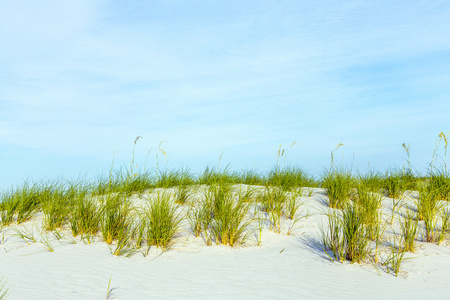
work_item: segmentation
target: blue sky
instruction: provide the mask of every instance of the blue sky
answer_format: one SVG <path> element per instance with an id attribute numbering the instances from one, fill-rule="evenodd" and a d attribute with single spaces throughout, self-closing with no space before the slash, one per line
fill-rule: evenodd
<path id="1" fill-rule="evenodd" d="M 148 151 L 147 168 L 154 168 L 156 150 L 160 141 L 168 156 L 168 162 L 160 158 L 162 165 L 168 164 L 169 168 L 189 167 L 196 173 L 208 165 L 216 165 L 223 150 L 222 164 L 235 170 L 246 169 L 269 170 L 275 163 L 278 146 L 298 142 L 288 152 L 287 162 L 319 175 L 329 163 L 331 152 L 339 142 L 346 145 L 337 152 L 337 159 L 360 170 L 370 168 L 384 170 L 391 166 L 401 166 L 406 156 L 401 143 L 411 143 L 411 157 L 415 168 L 424 169 L 431 158 L 438 134 L 449 131 L 450 89 L 450 5 L 448 1 L 156 1 L 61 0 L 22 1 L 3 2 L 0 12 L 0 187 L 9 186 L 27 179 L 72 178 L 82 175 L 90 177 L 110 170 L 113 155 L 116 167 L 130 163 L 135 137 L 142 136 L 136 145 L 136 159 L 142 168 Z"/>

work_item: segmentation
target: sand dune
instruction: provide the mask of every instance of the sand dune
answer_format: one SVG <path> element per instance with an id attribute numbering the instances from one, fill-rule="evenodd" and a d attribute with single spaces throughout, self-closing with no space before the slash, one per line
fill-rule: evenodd
<path id="1" fill-rule="evenodd" d="M 357 299 L 421 299 L 425 297 L 436 299 L 448 298 L 450 291 L 448 280 L 450 273 L 450 248 L 446 246 L 419 242 L 416 253 L 408 253 L 402 265 L 400 275 L 396 277 L 382 266 L 370 263 L 356 264 L 331 262 L 318 243 L 320 227 L 327 220 L 323 213 L 326 209 L 324 201 L 326 196 L 323 189 L 315 189 L 311 197 L 302 197 L 304 204 L 301 209 L 311 214 L 299 222 L 293 234 L 285 235 L 290 221 L 283 220 L 281 235 L 264 228 L 261 246 L 256 246 L 256 239 L 252 234 L 244 245 L 235 247 L 217 245 L 207 246 L 201 237 L 195 238 L 187 229 L 181 232 L 172 248 L 165 253 L 153 247 L 147 256 L 137 253 L 130 257 L 112 256 L 107 244 L 98 239 L 91 244 L 72 238 L 69 231 L 63 231 L 61 241 L 47 233 L 55 252 L 48 251 L 40 241 L 43 234 L 40 229 L 40 215 L 23 224 L 5 227 L 2 231 L 3 239 L 0 248 L 0 276 L 5 276 L 9 299 L 105 299 L 109 280 L 111 280 L 112 293 L 110 299 Z M 14 228 L 27 228 L 35 233 L 37 242 L 28 243 L 17 235 Z M 133 202 L 140 206 L 148 194 L 139 199 L 134 195 Z M 389 199 L 385 198 L 382 207 L 389 212 Z"/>

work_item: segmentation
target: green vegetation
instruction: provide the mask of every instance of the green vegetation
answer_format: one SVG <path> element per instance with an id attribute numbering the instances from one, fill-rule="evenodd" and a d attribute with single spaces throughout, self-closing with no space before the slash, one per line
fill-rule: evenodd
<path id="1" fill-rule="evenodd" d="M 328 197 L 328 203 L 329 207 L 341 209 L 347 206 L 351 195 L 351 191 L 354 186 L 354 180 L 350 172 L 342 169 L 331 169 L 322 176 L 321 186 L 326 189 Z"/>
<path id="2" fill-rule="evenodd" d="M 362 262 L 368 257 L 370 252 L 369 247 L 370 240 L 368 234 L 367 226 L 365 224 L 366 216 L 356 205 L 348 204 L 341 212 L 333 211 L 328 214 L 328 230 L 322 228 L 322 243 L 326 250 L 331 250 L 333 257 L 329 258 L 339 261 L 348 260 L 352 262 Z"/>
<path id="3" fill-rule="evenodd" d="M 291 234 L 295 225 L 309 215 L 304 205 L 304 197 L 323 196 L 321 204 L 326 206 L 325 221 L 320 231 L 319 243 L 331 261 L 369 262 L 376 264 L 381 257 L 387 271 L 398 275 L 406 253 L 415 251 L 418 242 L 441 244 L 448 240 L 450 232 L 450 213 L 446 205 L 450 198 L 450 179 L 446 162 L 447 136 L 442 134 L 438 137 L 445 142 L 445 157 L 438 156 L 438 142 L 430 168 L 430 174 L 423 176 L 413 173 L 409 155 L 409 145 L 402 144 L 407 154 L 407 161 L 403 169 L 391 169 L 384 173 L 370 171 L 363 175 L 334 165 L 334 150 L 331 165 L 318 180 L 298 167 L 286 167 L 287 149 L 279 149 L 276 166 L 265 175 L 254 170 L 233 172 L 227 167 L 223 169 L 207 167 L 200 175 L 192 174 L 189 169 L 173 170 L 160 169 L 159 163 L 154 171 L 138 171 L 134 159 L 128 168 L 110 171 L 108 176 L 70 182 L 60 179 L 48 182 L 25 183 L 0 195 L 0 227 L 22 224 L 31 220 L 42 220 L 37 239 L 32 226 L 14 227 L 15 234 L 27 243 L 40 243 L 50 252 L 56 251 L 51 239 L 51 234 L 60 241 L 67 233 L 75 241 L 80 239 L 88 244 L 98 240 L 107 243 L 113 255 L 130 256 L 140 252 L 146 256 L 152 246 L 167 252 L 175 243 L 186 224 L 192 236 L 203 239 L 206 245 L 219 244 L 233 247 L 246 243 L 251 235 L 255 235 L 257 245 L 261 245 L 265 228 L 279 234 Z M 158 152 L 166 156 L 164 150 L 159 147 Z"/>
<path id="4" fill-rule="evenodd" d="M 147 235 L 147 242 L 148 246 L 154 245 L 160 248 L 164 251 L 170 248 L 173 242 L 173 239 L 177 232 L 181 221 L 181 216 L 176 211 L 176 207 L 171 204 L 171 195 L 167 193 L 158 193 L 157 197 L 154 201 L 149 203 L 149 206 L 145 214 L 145 223 Z"/>

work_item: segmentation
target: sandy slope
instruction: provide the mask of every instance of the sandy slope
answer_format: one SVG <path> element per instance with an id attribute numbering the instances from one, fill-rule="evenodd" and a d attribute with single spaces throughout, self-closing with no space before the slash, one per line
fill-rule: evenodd
<path id="1" fill-rule="evenodd" d="M 420 299 L 424 297 L 439 299 L 447 298 L 450 293 L 450 247 L 420 243 L 417 253 L 407 255 L 412 258 L 403 263 L 401 276 L 397 277 L 387 273 L 384 268 L 366 264 L 332 263 L 316 243 L 320 225 L 327 220 L 323 216 L 325 196 L 322 189 L 316 189 L 311 197 L 303 198 L 311 216 L 301 221 L 294 235 L 276 234 L 267 230 L 263 231 L 262 246 L 255 246 L 255 238 L 251 237 L 247 245 L 234 248 L 222 246 L 206 246 L 201 238 L 195 238 L 188 232 L 182 233 L 171 251 L 163 253 L 153 248 L 147 257 L 137 254 L 129 258 L 113 256 L 105 243 L 98 241 L 90 245 L 78 240 L 76 244 L 51 238 L 55 251 L 49 253 L 41 243 L 28 243 L 14 235 L 13 226 L 2 230 L 4 239 L 0 247 L 0 276 L 6 275 L 10 299 L 105 299 L 109 278 L 113 289 L 113 298 L 118 299 L 303 299 L 307 298 L 322 299 L 350 298 L 397 299 Z M 33 227 L 38 238 L 39 217 L 24 226 Z M 385 206 L 390 206 L 387 198 Z"/>

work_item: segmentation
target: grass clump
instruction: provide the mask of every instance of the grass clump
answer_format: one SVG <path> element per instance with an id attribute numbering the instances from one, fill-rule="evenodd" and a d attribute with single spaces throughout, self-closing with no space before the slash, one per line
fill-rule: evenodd
<path id="1" fill-rule="evenodd" d="M 236 201 L 233 196 L 230 185 L 226 183 L 211 185 L 206 194 L 206 204 L 210 207 L 212 219 L 211 218 L 210 230 L 211 236 L 216 242 L 218 244 L 233 246 L 244 243 L 247 238 L 246 230 L 250 222 L 245 220 L 250 207 L 248 202 L 242 201 Z"/>
<path id="2" fill-rule="evenodd" d="M 266 181 L 265 177 L 254 170 L 243 170 L 240 175 L 239 173 L 238 176 L 238 181 L 243 184 L 252 185 L 264 185 Z"/>
<path id="3" fill-rule="evenodd" d="M 188 169 L 183 170 L 179 171 L 172 170 L 158 171 L 156 175 L 157 177 L 155 183 L 155 188 L 167 188 L 184 185 L 185 186 L 194 184 L 194 180 Z"/>
<path id="4" fill-rule="evenodd" d="M 87 195 L 84 193 L 80 193 L 74 200 L 73 206 L 71 211 L 68 217 L 70 226 L 72 233 L 75 237 L 79 235 L 88 237 L 97 234 L 98 231 L 102 222 L 102 213 L 101 208 L 96 200 L 92 198 L 87 198 Z"/>
<path id="5" fill-rule="evenodd" d="M 366 259 L 368 255 L 369 251 L 368 247 L 369 243 L 369 239 L 367 237 L 366 228 L 364 223 L 365 217 L 363 213 L 354 205 L 347 205 L 342 214 L 342 221 L 343 237 L 345 244 L 345 256 L 346 260 L 353 262 L 360 262 Z"/>
<path id="6" fill-rule="evenodd" d="M 322 187 L 326 189 L 329 201 L 328 203 L 330 208 L 335 208 L 340 209 L 344 208 L 348 204 L 353 184 L 353 179 L 350 172 L 343 170 L 331 169 L 323 175 L 322 180 Z"/>
<path id="7" fill-rule="evenodd" d="M 379 192 L 384 186 L 384 177 L 378 172 L 372 171 L 370 171 L 365 174 L 359 174 L 358 179 L 358 185 L 363 186 L 367 191 L 374 192 Z"/>
<path id="8" fill-rule="evenodd" d="M 394 243 L 392 243 L 390 247 L 390 252 L 383 264 L 387 269 L 387 273 L 391 272 L 397 277 L 400 272 L 402 261 L 403 263 L 405 253 L 406 253 L 404 249 Z"/>
<path id="9" fill-rule="evenodd" d="M 270 229 L 277 233 L 281 233 L 281 221 L 285 207 L 288 197 L 287 193 L 278 187 L 266 187 L 265 192 L 260 199 L 261 205 L 263 211 L 268 213 L 270 221 Z M 295 203 L 291 203 L 291 212 L 297 208 Z"/>
<path id="10" fill-rule="evenodd" d="M 383 188 L 384 188 L 388 197 L 396 199 L 400 199 L 402 196 L 404 191 L 407 190 L 415 189 L 417 184 L 418 180 L 414 174 L 410 171 L 406 172 L 399 170 L 389 170 L 386 174 L 384 180 Z"/>
<path id="11" fill-rule="evenodd" d="M 430 187 L 426 185 L 422 185 L 419 189 L 419 196 L 416 202 L 416 206 L 417 218 L 424 221 L 425 230 L 424 239 L 427 242 L 436 242 L 439 240 L 438 227 L 438 215 L 442 208 L 442 203 L 438 200 L 437 196 L 438 194 L 436 190 L 430 189 Z"/>
<path id="12" fill-rule="evenodd" d="M 43 221 L 43 228 L 48 231 L 52 231 L 59 228 L 63 227 L 67 223 L 69 214 L 72 212 L 73 203 L 78 194 L 84 195 L 84 193 L 73 185 L 66 188 L 60 185 L 55 185 L 51 186 L 48 186 L 43 189 L 40 194 L 40 200 L 44 216 Z"/>
<path id="13" fill-rule="evenodd" d="M 172 246 L 174 237 L 178 231 L 181 220 L 181 215 L 177 212 L 177 208 L 171 203 L 171 195 L 166 192 L 158 193 L 157 197 L 149 203 L 149 206 L 145 214 L 145 223 L 147 235 L 147 242 L 148 246 L 154 245 L 160 248 L 164 251 L 168 250 Z"/>
<path id="14" fill-rule="evenodd" d="M 307 174 L 306 172 L 299 168 L 292 167 L 288 167 L 282 169 L 276 168 L 269 173 L 267 180 L 267 184 L 272 186 L 276 186 L 280 188 L 285 191 L 290 191 L 297 187 L 316 187 L 317 185 L 314 179 Z"/>
<path id="15" fill-rule="evenodd" d="M 192 186 L 195 182 L 192 176 L 189 172 L 189 170 L 184 170 L 179 173 L 180 177 L 179 184 L 175 193 L 175 203 L 182 205 L 186 204 L 189 200 L 194 189 Z"/>
<path id="16" fill-rule="evenodd" d="M 192 205 L 189 209 L 187 213 L 188 217 L 188 220 L 191 230 L 195 237 L 199 237 L 203 233 L 205 233 L 205 241 L 209 246 L 212 240 L 208 236 L 208 230 L 211 224 L 212 220 L 212 214 L 211 203 L 206 200 L 203 201 L 198 201 Z"/>
<path id="17" fill-rule="evenodd" d="M 401 231 L 401 245 L 404 250 L 405 251 L 414 252 L 416 248 L 416 239 L 418 231 L 418 222 L 414 215 L 410 212 L 409 211 L 400 223 Z"/>
<path id="18" fill-rule="evenodd" d="M 103 197 L 101 205 L 101 213 L 102 217 L 100 226 L 103 240 L 108 244 L 112 244 L 112 242 L 120 238 L 123 239 L 130 236 L 132 228 L 132 209 L 129 200 L 121 194 L 108 194 Z"/>
<path id="19" fill-rule="evenodd" d="M 447 172 L 437 170 L 430 174 L 429 183 L 430 189 L 435 190 L 437 195 L 435 196 L 442 200 L 450 201 L 450 177 L 449 177 Z"/>
<path id="20" fill-rule="evenodd" d="M 381 215 L 382 199 L 381 195 L 376 193 L 370 192 L 371 187 L 364 184 L 365 183 L 360 183 L 356 189 L 356 194 L 354 198 L 354 202 L 357 207 L 362 219 L 363 224 L 365 224 L 366 228 L 367 236 L 370 240 L 377 241 L 380 237 L 382 232 L 381 223 Z"/>
<path id="21" fill-rule="evenodd" d="M 351 204 L 347 204 L 343 211 L 334 210 L 328 214 L 328 229 L 322 229 L 321 235 L 325 253 L 330 250 L 332 254 L 329 259 L 340 261 L 347 260 L 351 262 L 361 262 L 367 259 L 370 253 L 369 243 L 370 241 L 368 237 L 363 215 L 356 205 Z"/>
<path id="22" fill-rule="evenodd" d="M 439 244 L 444 240 L 448 238 L 450 234 L 450 211 L 447 207 L 446 209 L 443 208 L 440 213 L 441 224 L 441 228 L 440 233 L 438 239 L 438 244 Z"/>
<path id="23" fill-rule="evenodd" d="M 237 173 L 233 172 L 232 172 L 227 168 L 226 168 L 222 171 L 213 168 L 207 167 L 203 173 L 198 177 L 197 182 L 199 184 L 205 184 L 210 186 L 220 184 L 233 184 L 241 182 L 239 181 L 240 177 Z"/>
<path id="24" fill-rule="evenodd" d="M 5 193 L 3 193 L 0 206 L 2 221 L 2 225 L 8 225 L 16 221 L 19 224 L 24 222 L 28 220 L 32 217 L 33 213 L 39 209 L 41 196 L 43 192 L 43 184 L 32 184 L 32 185 L 25 181 L 25 184 L 15 190 Z"/>

